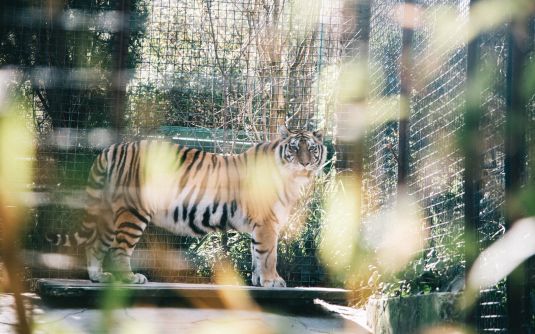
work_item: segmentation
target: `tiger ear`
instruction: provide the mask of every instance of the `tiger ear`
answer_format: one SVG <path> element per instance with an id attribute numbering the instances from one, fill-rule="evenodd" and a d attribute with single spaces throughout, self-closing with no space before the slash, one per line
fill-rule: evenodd
<path id="1" fill-rule="evenodd" d="M 289 137 L 290 133 L 286 125 L 279 125 L 278 129 L 279 135 L 281 139 L 287 139 L 285 138 Z"/>
<path id="2" fill-rule="evenodd" d="M 320 141 L 323 142 L 323 132 L 320 130 L 315 130 L 317 131 L 313 131 L 313 135 Z"/>

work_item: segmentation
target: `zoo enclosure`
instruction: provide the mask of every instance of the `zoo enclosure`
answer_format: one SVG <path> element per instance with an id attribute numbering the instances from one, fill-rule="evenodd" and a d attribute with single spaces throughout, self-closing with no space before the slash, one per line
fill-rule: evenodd
<path id="1" fill-rule="evenodd" d="M 1 64 L 16 66 L 22 94 L 39 142 L 34 189 L 38 199 L 29 222 L 33 229 L 25 242 L 38 253 L 26 261 L 36 270 L 34 276 L 76 275 L 76 264 L 55 268 L 44 266 L 48 249 L 40 237 L 45 229 L 69 230 L 81 214 L 81 194 L 91 161 L 99 149 L 116 140 L 162 136 L 192 146 L 225 153 L 241 151 L 254 142 L 269 139 L 279 124 L 286 122 L 292 127 L 323 128 L 336 142 L 337 168 L 362 170 L 363 200 L 363 220 L 365 224 L 391 209 L 405 191 L 416 200 L 426 223 L 427 238 L 420 255 L 390 289 L 410 293 L 433 290 L 455 290 L 474 257 L 467 250 L 466 237 L 474 237 L 481 250 L 499 237 L 509 226 L 503 212 L 509 181 L 517 186 L 523 163 L 510 164 L 506 144 L 512 134 L 505 131 L 509 109 L 523 110 L 532 117 L 533 104 L 513 96 L 520 61 L 510 38 L 510 22 L 481 33 L 471 44 L 457 42 L 463 34 L 473 5 L 467 1 L 361 1 L 357 3 L 337 1 L 125 1 L 105 1 L 29 2 L 8 1 L 3 4 Z M 245 277 L 248 271 L 248 240 L 237 234 L 212 237 L 199 241 L 152 230 L 137 251 L 138 266 L 149 271 L 154 279 L 209 281 L 213 264 L 223 257 L 232 257 L 234 265 Z M 326 285 L 339 283 L 330 281 L 315 255 L 320 221 L 310 221 L 293 241 L 282 240 L 280 270 L 291 285 Z M 514 298 L 529 299 L 529 294 L 509 295 L 506 281 L 482 292 L 473 320 L 481 332 L 512 332 Z M 367 62 L 370 113 L 356 113 L 334 90 L 343 63 L 357 58 Z M 480 90 L 475 122 L 471 117 L 466 88 L 484 72 L 492 73 Z M 355 118 L 366 119 L 365 134 L 360 141 L 363 151 L 355 150 L 354 138 L 345 135 L 362 129 L 347 121 Z M 475 148 L 458 145 L 458 137 L 471 131 L 479 132 L 480 145 Z M 451 30 L 438 41 L 434 39 L 444 24 Z M 184 259 L 185 263 L 162 266 L 162 260 Z M 447 25 L 440 16 L 448 14 L 454 24 Z M 525 40 L 534 41 L 532 26 Z M 529 320 L 530 309 L 518 313 Z M 531 54 L 521 48 L 521 53 L 530 59 Z M 171 271 L 154 270 L 171 266 Z"/>
<path id="2" fill-rule="evenodd" d="M 38 149 L 33 188 L 35 198 L 29 224 L 31 228 L 25 241 L 31 277 L 52 277 L 57 276 L 84 277 L 83 263 L 66 258 L 51 266 L 47 256 L 58 251 L 45 244 L 42 236 L 49 231 L 62 232 L 71 231 L 83 217 L 83 195 L 89 168 L 98 151 L 114 142 L 146 138 L 161 138 L 218 153 L 240 153 L 256 142 L 268 140 L 276 134 L 278 125 L 287 124 L 290 128 L 323 129 L 332 138 L 332 115 L 335 103 L 333 90 L 339 64 L 349 57 L 358 33 L 351 5 L 342 2 L 260 1 L 159 1 L 129 0 L 111 1 L 30 1 L 26 2 L 10 1 L 2 5 L 2 53 L 0 60 L 20 84 L 14 88 L 22 97 L 24 110 L 36 133 Z M 240 234 L 212 235 L 200 240 L 174 236 L 150 226 L 134 255 L 134 266 L 149 273 L 153 280 L 211 282 L 214 266 L 223 260 L 229 260 L 246 281 L 250 272 L 249 238 Z M 313 222 L 285 235 L 280 246 L 279 270 L 291 285 L 331 285 L 315 254 L 320 216 Z M 318 208 L 320 199 L 310 204 Z"/>
<path id="3" fill-rule="evenodd" d="M 387 290 L 401 295 L 435 291 L 460 291 L 476 256 L 505 233 L 519 217 L 531 211 L 528 204 L 517 206 L 522 197 L 531 192 L 533 87 L 526 88 L 525 78 L 533 74 L 528 65 L 533 59 L 534 35 L 532 13 L 511 15 L 512 19 L 500 21 L 491 29 L 482 29 L 471 39 L 464 39 L 482 14 L 481 7 L 493 5 L 483 1 L 404 1 L 371 1 L 369 56 L 371 104 L 378 103 L 383 112 L 371 111 L 372 125 L 364 140 L 363 182 L 364 186 L 364 221 L 374 222 L 395 207 L 400 197 L 409 196 L 417 203 L 421 214 L 425 219 L 425 241 L 420 254 Z M 533 268 L 529 261 L 506 279 L 492 287 L 481 289 L 477 305 L 467 319 L 479 332 L 527 333 L 533 331 Z M 508 11 L 509 6 L 488 9 Z"/>

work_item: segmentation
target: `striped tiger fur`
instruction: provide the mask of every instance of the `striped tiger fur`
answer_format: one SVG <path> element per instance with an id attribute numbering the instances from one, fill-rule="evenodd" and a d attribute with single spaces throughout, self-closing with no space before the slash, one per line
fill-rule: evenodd
<path id="1" fill-rule="evenodd" d="M 267 287 L 281 287 L 287 285 L 276 271 L 278 233 L 296 202 L 303 186 L 309 183 L 325 162 L 326 152 L 321 132 L 298 131 L 292 132 L 281 126 L 279 138 L 271 142 L 257 144 L 240 155 L 219 155 L 171 143 L 146 140 L 112 145 L 101 152 L 92 165 L 86 190 L 88 197 L 85 220 L 74 234 L 53 235 L 52 242 L 58 245 L 71 246 L 84 246 L 86 251 L 88 275 L 93 282 L 109 282 L 115 279 L 129 283 L 144 283 L 148 280 L 144 275 L 131 272 L 130 257 L 148 224 L 152 223 L 179 235 L 201 236 L 210 232 L 231 229 L 251 234 L 252 268 L 252 284 Z M 103 259 L 108 254 L 114 272 L 103 271 Z"/>

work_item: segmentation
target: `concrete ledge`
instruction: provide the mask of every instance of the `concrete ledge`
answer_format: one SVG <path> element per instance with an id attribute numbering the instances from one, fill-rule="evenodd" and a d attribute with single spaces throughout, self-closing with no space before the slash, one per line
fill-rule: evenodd
<path id="1" fill-rule="evenodd" d="M 96 305 L 102 296 L 112 289 L 120 290 L 122 295 L 126 295 L 131 302 L 140 301 L 162 304 L 179 304 L 187 306 L 214 307 L 224 307 L 224 298 L 243 298 L 244 294 L 249 296 L 261 305 L 271 305 L 279 307 L 315 307 L 314 299 L 321 299 L 333 303 L 346 304 L 349 291 L 343 289 L 302 287 L 286 288 L 268 288 L 245 286 L 168 283 L 157 283 L 151 282 L 142 285 L 134 284 L 127 284 L 113 285 L 92 282 L 85 280 L 51 279 L 42 279 L 37 281 L 37 292 L 45 302 L 52 303 L 71 304 L 91 306 Z"/>
<path id="2" fill-rule="evenodd" d="M 439 324 L 458 322 L 462 320 L 461 314 L 457 311 L 456 306 L 457 301 L 460 295 L 452 293 L 430 293 L 432 294 L 396 298 L 374 299 L 370 299 L 366 307 L 368 324 L 372 329 L 375 334 L 395 334 L 416 333 L 420 330 L 426 327 Z"/>

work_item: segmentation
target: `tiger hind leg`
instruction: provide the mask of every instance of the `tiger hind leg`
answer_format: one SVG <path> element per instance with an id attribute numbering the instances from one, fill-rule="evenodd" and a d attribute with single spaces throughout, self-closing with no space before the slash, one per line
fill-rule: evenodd
<path id="1" fill-rule="evenodd" d="M 103 272 L 103 263 L 107 252 L 107 248 L 101 240 L 97 239 L 90 246 L 86 247 L 87 268 L 90 280 L 96 283 L 108 283 L 113 281 L 114 277 L 110 272 Z"/>
<path id="2" fill-rule="evenodd" d="M 130 260 L 134 250 L 148 224 L 149 219 L 143 216 L 135 209 L 129 210 L 119 210 L 122 212 L 115 218 L 115 227 L 116 231 L 115 238 L 110 248 L 110 261 L 113 272 L 117 279 L 126 283 L 143 284 L 149 281 L 143 274 L 137 273 L 133 273 L 131 267 Z"/>
<path id="3" fill-rule="evenodd" d="M 113 281 L 113 275 L 108 272 L 104 272 L 103 268 L 104 260 L 109 249 L 114 234 L 110 227 L 112 223 L 112 213 L 111 208 L 102 204 L 100 197 L 100 192 L 88 188 L 88 201 L 86 205 L 86 212 L 85 219 L 82 226 L 86 228 L 90 227 L 94 231 L 86 244 L 85 249 L 88 275 L 90 280 L 97 283 L 108 283 Z"/>

